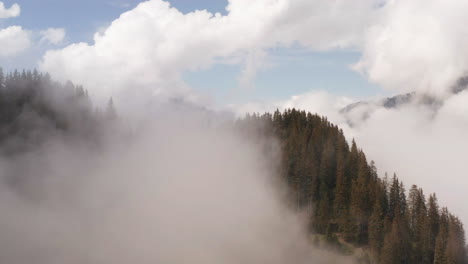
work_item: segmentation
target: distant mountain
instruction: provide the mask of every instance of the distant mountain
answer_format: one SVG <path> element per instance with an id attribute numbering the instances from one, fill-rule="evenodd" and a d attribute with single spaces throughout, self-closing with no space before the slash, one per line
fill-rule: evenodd
<path id="1" fill-rule="evenodd" d="M 435 112 L 442 106 L 443 100 L 430 95 L 415 93 L 417 92 L 411 92 L 381 99 L 370 101 L 361 101 L 350 104 L 340 110 L 340 113 L 346 117 L 349 125 L 353 126 L 355 122 L 365 120 L 376 110 L 381 108 L 390 109 L 398 109 L 413 104 L 427 107 Z M 451 89 L 451 94 L 457 94 L 467 89 L 468 85 L 468 77 L 462 77 Z"/>
<path id="2" fill-rule="evenodd" d="M 414 93 L 408 93 L 406 94 L 398 95 L 391 97 L 389 97 L 375 101 L 361 101 L 350 104 L 343 108 L 343 109 L 339 111 L 344 114 L 352 111 L 356 109 L 356 108 L 363 107 L 368 106 L 366 107 L 377 106 L 381 106 L 388 109 L 394 108 L 398 108 L 404 105 L 406 105 L 410 103 L 414 100 L 416 94 Z"/>

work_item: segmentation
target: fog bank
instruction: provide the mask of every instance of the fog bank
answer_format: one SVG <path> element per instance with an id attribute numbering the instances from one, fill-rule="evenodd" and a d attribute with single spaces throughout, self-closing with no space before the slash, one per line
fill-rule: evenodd
<path id="1" fill-rule="evenodd" d="M 4 262 L 13 264 L 36 263 L 214 263 L 335 263 L 344 259 L 311 247 L 301 217 L 287 208 L 275 180 L 275 154 L 265 156 L 260 145 L 219 122 L 214 122 L 203 115 L 183 113 L 168 114 L 170 110 L 137 123 L 129 135 L 119 135 L 119 125 L 110 126 L 103 146 L 93 148 L 54 137 L 41 147 L 12 158 L 2 158 L 0 176 L 0 208 L 3 216 L 0 220 L 0 254 Z M 14 183 L 8 179 L 15 170 L 20 177 Z"/>

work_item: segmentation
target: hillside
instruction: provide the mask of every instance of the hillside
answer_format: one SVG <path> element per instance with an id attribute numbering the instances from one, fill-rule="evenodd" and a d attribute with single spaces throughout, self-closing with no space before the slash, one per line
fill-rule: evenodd
<path id="1" fill-rule="evenodd" d="M 243 121 L 254 122 L 265 122 L 268 128 L 262 131 L 267 134 L 271 133 L 280 139 L 282 150 L 282 159 L 281 174 L 284 181 L 290 188 L 295 205 L 299 208 L 310 210 L 310 232 L 324 236 L 334 245 L 341 239 L 356 247 L 368 248 L 370 253 L 369 259 L 374 263 L 467 263 L 465 243 L 465 233 L 461 221 L 449 212 L 447 208 L 439 208 L 436 194 L 431 194 L 427 197 L 423 190 L 412 184 L 408 193 L 403 183 L 396 175 L 379 177 L 373 162 L 368 162 L 364 153 L 353 141 L 349 146 L 342 131 L 323 117 L 292 109 L 282 113 L 277 111 L 271 114 L 249 116 Z"/>

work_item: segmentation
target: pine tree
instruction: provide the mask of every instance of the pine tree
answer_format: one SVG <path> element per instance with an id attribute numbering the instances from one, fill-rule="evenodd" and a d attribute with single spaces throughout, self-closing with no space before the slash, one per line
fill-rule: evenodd
<path id="1" fill-rule="evenodd" d="M 355 141 L 353 138 L 351 146 L 351 151 L 348 157 L 348 171 L 347 171 L 351 180 L 355 180 L 357 177 L 358 168 L 359 162 L 359 152 Z"/>
<path id="2" fill-rule="evenodd" d="M 369 221 L 369 245 L 373 251 L 374 255 L 379 256 L 384 245 L 384 238 L 385 234 L 384 223 L 384 219 L 383 200 L 377 199 L 375 202 L 372 214 Z"/>
<path id="3" fill-rule="evenodd" d="M 426 235 L 428 240 L 428 251 L 426 254 L 425 259 L 427 259 L 429 263 L 433 263 L 434 259 L 436 244 L 436 240 L 439 230 L 440 221 L 439 208 L 436 195 L 433 194 L 429 196 L 428 203 L 428 214 L 426 222 L 426 229 L 427 231 Z"/>
<path id="4" fill-rule="evenodd" d="M 427 210 L 425 202 L 425 198 L 422 189 L 418 189 L 414 184 L 410 190 L 408 203 L 409 211 L 409 223 L 411 231 L 412 240 L 413 246 L 413 254 L 412 263 L 429 263 L 429 260 L 424 257 L 427 256 L 427 251 L 429 251 L 429 241 L 426 236 L 425 236 L 427 232 L 426 228 Z"/>
<path id="5" fill-rule="evenodd" d="M 349 208 L 351 185 L 351 179 L 346 172 L 346 154 L 349 150 L 345 140 L 344 136 L 341 135 L 338 140 L 337 152 L 336 171 L 336 186 L 334 192 L 334 216 L 337 222 L 341 224 L 346 223 L 346 218 L 349 217 Z"/>
<path id="6" fill-rule="evenodd" d="M 465 240 L 465 233 L 462 222 L 456 217 L 450 214 L 449 217 L 448 232 L 447 243 L 445 251 L 446 262 L 450 264 L 463 264 L 467 263 L 467 257 L 465 245 L 466 241 Z"/>
<path id="7" fill-rule="evenodd" d="M 447 263 L 447 259 L 446 250 L 449 237 L 449 216 L 448 212 L 446 208 L 443 208 L 441 213 L 440 218 L 439 230 L 436 238 L 435 247 L 434 260 L 434 264 L 445 264 Z"/>
<path id="8" fill-rule="evenodd" d="M 370 171 L 364 154 L 361 150 L 359 153 L 358 166 L 357 178 L 353 181 L 351 197 L 351 208 L 352 214 L 355 220 L 357 225 L 357 229 L 355 241 L 360 244 L 365 244 L 368 236 L 367 231 L 368 219 L 370 210 L 369 201 L 369 193 L 368 189 L 369 185 Z"/>
<path id="9" fill-rule="evenodd" d="M 383 254 L 380 261 L 384 264 L 400 264 L 410 263 L 411 253 L 411 247 L 409 239 L 409 235 L 408 230 L 405 219 L 403 215 L 397 214 L 394 218 L 392 222 L 391 232 L 386 235 L 384 243 Z"/>

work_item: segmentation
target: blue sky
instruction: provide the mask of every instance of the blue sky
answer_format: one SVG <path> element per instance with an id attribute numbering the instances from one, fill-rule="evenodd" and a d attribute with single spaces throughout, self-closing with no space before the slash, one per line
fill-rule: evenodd
<path id="1" fill-rule="evenodd" d="M 215 65 L 209 69 L 196 72 L 186 72 L 183 76 L 185 81 L 196 90 L 208 94 L 214 95 L 219 103 L 242 103 L 254 100 L 278 100 L 285 99 L 293 95 L 315 90 L 324 90 L 337 95 L 343 95 L 356 98 L 361 98 L 385 94 L 383 90 L 376 86 L 368 83 L 364 77 L 350 69 L 350 65 L 358 61 L 360 53 L 353 51 L 313 52 L 299 51 L 295 48 L 270 50 L 268 60 L 274 62 L 272 66 L 260 72 L 256 77 L 252 88 L 243 88 L 239 90 L 238 77 L 241 71 L 241 65 Z M 63 44 L 52 48 L 60 48 L 72 43 L 85 42 L 92 44 L 94 33 L 107 26 L 122 13 L 133 8 L 142 1 L 137 0 L 31 0 L 4 0 L 4 4 L 8 7 L 17 2 L 21 7 L 22 11 L 20 17 L 0 20 L 0 28 L 15 25 L 19 25 L 26 29 L 36 32 L 51 27 L 61 27 L 66 29 L 67 35 Z M 46 50 L 52 47 L 41 45 L 35 45 L 24 54 L 12 58 L 0 59 L 0 63 L 5 69 L 20 68 L 33 68 Z M 198 9 L 206 9 L 212 12 L 218 12 L 225 14 L 226 0 L 170 0 L 171 5 L 185 13 Z M 231 92 L 237 89 L 236 93 Z"/>
<path id="2" fill-rule="evenodd" d="M 185 79 L 191 86 L 208 94 L 215 94 L 222 102 L 241 103 L 252 100 L 256 101 L 269 100 L 281 100 L 294 95 L 316 90 L 326 90 L 336 95 L 341 95 L 356 98 L 365 98 L 384 94 L 386 92 L 375 85 L 370 84 L 363 76 L 350 69 L 350 66 L 358 60 L 360 54 L 352 51 L 314 52 L 294 52 L 290 49 L 279 49 L 272 52 L 273 65 L 267 69 L 259 72 L 254 81 L 254 86 L 250 88 L 241 88 L 236 81 L 241 70 L 238 65 L 218 65 L 208 70 L 197 72 L 189 72 L 185 74 Z"/>
<path id="3" fill-rule="evenodd" d="M 105 27 L 124 12 L 131 9 L 144 0 L 42 0 L 1 0 L 8 7 L 17 2 L 21 7 L 21 16 L 0 21 L 1 26 L 19 25 L 31 30 L 39 30 L 51 27 L 64 27 L 69 32 L 67 41 L 74 42 L 91 42 L 95 32 L 101 28 Z M 199 9 L 206 9 L 212 12 L 219 12 L 224 14 L 227 1 L 223 0 L 170 0 L 171 5 L 175 7 L 182 12 L 187 13 Z"/>

